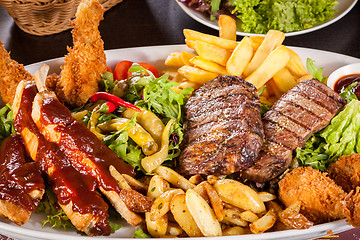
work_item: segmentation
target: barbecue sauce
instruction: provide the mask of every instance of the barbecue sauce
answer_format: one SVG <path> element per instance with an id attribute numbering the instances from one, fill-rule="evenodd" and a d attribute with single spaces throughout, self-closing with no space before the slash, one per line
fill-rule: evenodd
<path id="1" fill-rule="evenodd" d="M 23 91 L 18 114 L 16 116 L 14 126 L 17 131 L 20 132 L 27 128 L 31 134 L 35 135 L 38 142 L 38 146 L 36 150 L 36 156 L 34 160 L 39 164 L 42 171 L 48 174 L 48 179 L 60 205 L 66 205 L 72 202 L 72 211 L 84 214 L 92 214 L 98 221 L 95 226 L 92 226 L 91 233 L 94 235 L 109 235 L 111 230 L 107 221 L 108 215 L 108 206 L 101 196 L 96 190 L 98 186 L 97 181 L 90 175 L 85 173 L 81 173 L 75 169 L 69 160 L 56 144 L 47 141 L 40 131 L 31 117 L 32 103 L 37 92 L 35 84 L 28 84 Z"/>
<path id="2" fill-rule="evenodd" d="M 72 118 L 69 110 L 55 98 L 48 98 L 43 103 L 41 107 L 42 117 L 40 120 L 46 125 L 51 124 L 57 124 L 56 131 L 61 132 L 61 139 L 59 143 L 60 148 L 67 156 L 69 158 L 76 162 L 75 166 L 79 171 L 83 171 L 91 173 L 93 177 L 99 179 L 101 187 L 108 191 L 115 191 L 120 194 L 120 189 L 117 182 L 111 175 L 109 169 L 112 164 L 120 173 L 126 174 L 134 176 L 134 170 L 132 166 L 124 162 L 116 153 L 106 146 L 83 124 Z M 84 161 L 89 161 L 92 163 L 88 164 L 84 163 Z M 63 125 L 57 123 L 63 123 Z"/>
<path id="3" fill-rule="evenodd" d="M 356 95 L 359 100 L 360 98 L 360 74 L 350 74 L 352 75 L 348 75 L 344 76 L 337 80 L 337 81 L 334 86 L 334 91 L 338 93 L 339 93 L 344 89 L 350 85 L 355 82 L 359 82 L 358 83 L 352 90 L 355 95 Z"/>
<path id="4" fill-rule="evenodd" d="M 24 146 L 20 135 L 15 134 L 6 138 L 2 143 L 0 149 L 0 199 L 8 201 L 29 211 L 35 211 L 39 201 L 34 199 L 30 196 L 30 193 L 35 190 L 44 191 L 45 185 L 39 169 L 35 162 L 29 162 L 28 157 L 26 154 Z"/>

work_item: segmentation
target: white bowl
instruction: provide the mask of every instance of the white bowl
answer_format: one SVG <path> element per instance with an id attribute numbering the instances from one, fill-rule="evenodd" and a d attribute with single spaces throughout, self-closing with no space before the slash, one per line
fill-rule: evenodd
<path id="1" fill-rule="evenodd" d="M 335 84 L 341 77 L 354 74 L 359 74 L 360 76 L 360 63 L 353 63 L 355 64 L 351 64 L 343 66 L 344 67 L 339 68 L 329 75 L 331 76 L 328 77 L 327 84 L 328 86 L 333 89 Z"/>

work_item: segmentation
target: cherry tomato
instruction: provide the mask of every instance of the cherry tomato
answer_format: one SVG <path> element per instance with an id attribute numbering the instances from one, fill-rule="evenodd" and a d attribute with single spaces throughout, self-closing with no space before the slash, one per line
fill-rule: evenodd
<path id="1" fill-rule="evenodd" d="M 120 62 L 116 65 L 114 72 L 114 78 L 117 80 L 122 80 L 127 78 L 128 76 L 128 70 L 131 66 L 133 63 L 133 62 L 125 60 Z"/>
<path id="2" fill-rule="evenodd" d="M 111 68 L 107 66 L 107 72 L 113 73 L 112 72 Z"/>
<path id="3" fill-rule="evenodd" d="M 151 64 L 143 62 L 139 62 L 138 64 L 144 68 L 152 72 L 157 79 L 159 77 L 159 73 L 157 69 Z M 132 75 L 131 74 L 131 72 L 128 72 L 128 76 Z"/>

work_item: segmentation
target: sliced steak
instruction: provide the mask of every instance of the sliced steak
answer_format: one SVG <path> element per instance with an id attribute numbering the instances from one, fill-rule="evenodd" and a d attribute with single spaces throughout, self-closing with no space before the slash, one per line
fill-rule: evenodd
<path id="1" fill-rule="evenodd" d="M 204 175 L 215 174 L 229 174 L 243 170 L 252 165 L 257 158 L 263 142 L 264 136 L 260 112 L 260 101 L 255 87 L 241 78 L 233 76 L 221 76 L 205 84 L 194 92 L 185 106 L 184 133 L 184 139 L 182 145 L 182 152 L 178 160 L 178 171 L 187 176 L 198 174 Z"/>
<path id="2" fill-rule="evenodd" d="M 242 172 L 242 177 L 249 180 L 259 182 L 266 182 L 280 175 L 291 163 L 293 150 L 298 147 L 302 147 L 309 137 L 314 133 L 322 129 L 328 125 L 333 117 L 345 106 L 346 100 L 324 84 L 315 79 L 311 79 L 300 83 L 285 94 L 276 102 L 268 112 L 264 114 L 263 120 L 265 136 L 265 142 L 262 147 L 259 159 L 249 168 Z"/>

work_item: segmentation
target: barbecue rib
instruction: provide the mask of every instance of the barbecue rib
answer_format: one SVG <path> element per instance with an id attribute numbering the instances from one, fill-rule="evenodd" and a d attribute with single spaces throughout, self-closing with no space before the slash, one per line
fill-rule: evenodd
<path id="1" fill-rule="evenodd" d="M 335 115 L 345 106 L 346 102 L 343 98 L 324 84 L 315 79 L 312 79 L 307 81 L 301 82 L 282 96 L 263 117 L 264 130 L 265 134 L 265 142 L 260 152 L 260 156 L 253 166 L 242 172 L 242 178 L 258 182 L 266 182 L 280 175 L 291 163 L 293 150 L 298 147 L 302 147 L 307 140 L 313 133 L 317 132 L 327 126 Z"/>
<path id="2" fill-rule="evenodd" d="M 179 172 L 186 176 L 198 174 L 204 175 L 213 174 L 229 174 L 243 170 L 252 165 L 259 153 L 263 140 L 264 136 L 260 112 L 260 101 L 255 87 L 241 78 L 233 76 L 220 76 L 205 84 L 194 92 L 185 106 L 184 135 L 183 146 L 185 146 L 179 158 Z"/>
<path id="3" fill-rule="evenodd" d="M 111 174 L 109 169 L 112 165 L 118 172 L 134 176 L 134 171 L 133 167 L 126 163 L 114 152 L 106 146 L 84 125 L 73 118 L 69 110 L 59 101 L 54 93 L 46 90 L 42 82 L 46 76 L 41 77 L 35 73 L 35 78 L 40 92 L 36 95 L 33 105 L 32 117 L 38 127 L 47 140 L 57 144 L 61 150 L 70 160 L 72 164 L 78 171 L 89 173 L 98 183 L 99 188 L 115 208 L 128 223 L 135 226 L 144 221 L 140 216 L 130 210 L 122 199 L 128 198 L 128 194 L 122 196 L 121 189 L 116 181 Z M 142 201 L 153 201 L 144 195 Z M 139 195 L 134 196 L 133 202 Z"/>
<path id="4" fill-rule="evenodd" d="M 91 236 L 101 234 L 106 235 L 110 235 L 110 227 L 107 221 L 108 215 L 107 211 L 108 206 L 96 190 L 96 183 L 92 177 L 83 173 L 78 172 L 72 165 L 56 144 L 47 141 L 36 126 L 31 117 L 32 105 L 37 92 L 35 84 L 31 82 L 22 82 L 19 83 L 14 101 L 13 107 L 15 119 L 14 127 L 22 136 L 26 149 L 33 160 L 39 163 L 40 169 L 46 174 L 60 205 L 75 227 L 80 231 L 82 231 Z"/>
<path id="5" fill-rule="evenodd" d="M 35 211 L 37 206 L 45 191 L 45 185 L 39 169 L 35 162 L 29 162 L 25 150 L 20 134 L 15 134 L 6 138 L 2 143 L 0 149 L 0 216 L 13 222 L 19 225 L 22 225 L 27 222 L 32 212 Z"/>

